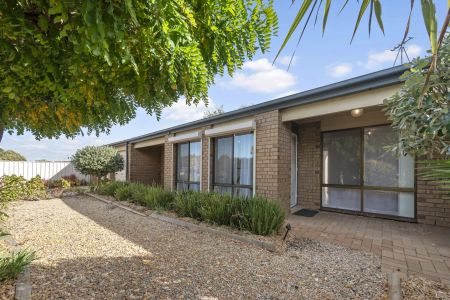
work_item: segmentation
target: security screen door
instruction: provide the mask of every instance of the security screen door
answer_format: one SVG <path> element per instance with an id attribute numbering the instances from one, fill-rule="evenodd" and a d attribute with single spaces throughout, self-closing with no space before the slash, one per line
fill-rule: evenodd
<path id="1" fill-rule="evenodd" d="M 398 134 L 393 131 L 390 126 L 373 126 L 368 127 L 328 132 L 322 133 L 322 207 L 341 210 L 345 210 L 406 218 L 415 218 L 414 170 L 414 159 L 409 156 L 395 156 L 385 148 L 398 142 Z"/>

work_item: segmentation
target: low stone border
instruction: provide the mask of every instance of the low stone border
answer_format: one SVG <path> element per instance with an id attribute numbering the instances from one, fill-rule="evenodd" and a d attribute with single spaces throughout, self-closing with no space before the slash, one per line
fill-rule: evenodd
<path id="1" fill-rule="evenodd" d="M 32 289 L 31 280 L 30 269 L 28 265 L 21 274 L 20 273 L 15 283 L 15 293 L 14 300 L 31 300 L 31 293 Z M 13 237 L 10 235 L 5 237 L 5 239 L 12 249 L 13 253 L 18 253 L 21 249 Z"/>
<path id="2" fill-rule="evenodd" d="M 142 213 L 131 208 L 109 200 L 102 197 L 98 195 L 91 193 L 85 193 L 88 195 L 96 199 L 109 204 L 114 205 L 118 207 L 136 214 L 145 217 L 150 217 L 162 221 L 176 225 L 184 227 L 192 231 L 197 231 L 206 232 L 218 235 L 242 242 L 273 252 L 276 251 L 276 246 L 272 243 L 258 240 L 232 233 L 219 230 L 213 228 L 200 225 L 189 222 L 175 218 L 167 216 L 162 215 L 154 212 L 149 215 L 148 216 Z"/>
<path id="3" fill-rule="evenodd" d="M 388 275 L 388 294 L 389 300 L 402 300 L 401 280 L 399 274 L 396 272 L 394 272 Z"/>

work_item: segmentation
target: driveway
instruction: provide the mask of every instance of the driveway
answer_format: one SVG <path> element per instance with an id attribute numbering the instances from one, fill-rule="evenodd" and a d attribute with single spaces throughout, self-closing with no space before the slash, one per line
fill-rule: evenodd
<path id="1" fill-rule="evenodd" d="M 381 270 L 380 259 L 374 255 L 306 239 L 293 242 L 284 250 L 278 253 L 273 253 L 242 243 L 207 233 L 195 232 L 148 217 L 143 217 L 93 199 L 88 196 L 76 196 L 60 199 L 15 203 L 9 210 L 8 228 L 19 243 L 36 251 L 38 258 L 31 266 L 31 275 L 33 287 L 33 299 L 152 299 L 156 298 L 207 299 L 290 299 L 381 298 L 385 290 L 385 280 Z"/>

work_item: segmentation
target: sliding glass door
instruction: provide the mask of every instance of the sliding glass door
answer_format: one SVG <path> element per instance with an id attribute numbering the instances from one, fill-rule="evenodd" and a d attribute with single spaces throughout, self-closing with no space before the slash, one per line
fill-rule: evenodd
<path id="1" fill-rule="evenodd" d="M 398 135 L 388 126 L 375 126 L 369 127 L 322 133 L 322 206 L 328 208 L 386 215 L 408 218 L 414 218 L 415 214 L 414 179 L 414 159 L 409 156 L 395 156 L 390 152 L 386 150 L 387 146 L 392 145 L 398 142 Z"/>
<path id="2" fill-rule="evenodd" d="M 222 137 L 215 138 L 214 157 L 214 178 L 213 183 L 215 192 L 222 194 L 227 193 L 238 196 L 242 196 L 251 197 L 253 194 L 253 158 L 254 148 L 253 133 Z"/>
<path id="3" fill-rule="evenodd" d="M 176 174 L 176 184 L 177 190 L 200 190 L 200 184 L 201 156 L 201 144 L 198 140 L 194 142 L 181 143 L 177 145 L 177 158 L 176 165 L 177 163 Z"/>

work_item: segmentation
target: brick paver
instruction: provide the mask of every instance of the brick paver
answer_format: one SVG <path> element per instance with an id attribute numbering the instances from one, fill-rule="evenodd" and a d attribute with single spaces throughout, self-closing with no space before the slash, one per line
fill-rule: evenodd
<path id="1" fill-rule="evenodd" d="M 450 285 L 450 228 L 403 222 L 358 216 L 341 214 L 321 211 L 315 216 L 310 218 L 291 215 L 288 220 L 292 226 L 294 235 L 328 242 L 344 246 L 353 249 L 372 253 L 381 256 L 382 271 L 389 272 L 397 271 L 405 276 L 416 274 L 445 283 Z"/>

